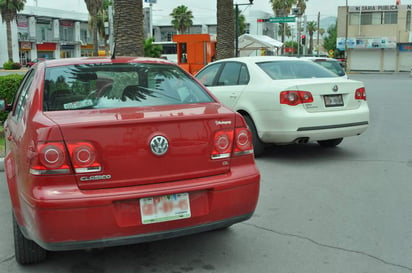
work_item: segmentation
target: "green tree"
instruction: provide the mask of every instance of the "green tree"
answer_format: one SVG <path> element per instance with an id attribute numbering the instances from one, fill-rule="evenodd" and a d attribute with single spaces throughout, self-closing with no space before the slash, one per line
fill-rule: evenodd
<path id="1" fill-rule="evenodd" d="M 290 13 L 292 6 L 297 3 L 298 0 L 271 0 L 272 8 L 273 11 L 277 17 L 287 17 Z M 284 42 L 285 40 L 285 32 L 282 32 L 281 34 L 282 40 L 280 41 Z M 284 24 L 286 23 L 280 23 L 280 28 L 284 29 Z"/>
<path id="2" fill-rule="evenodd" d="M 11 22 L 15 20 L 17 16 L 17 12 L 23 10 L 26 2 L 26 0 L 0 0 L 0 12 L 2 19 L 3 22 L 6 23 L 7 41 L 8 54 L 8 58 L 10 62 L 13 62 L 13 56 L 12 39 L 11 26 Z"/>
<path id="3" fill-rule="evenodd" d="M 306 3 L 304 3 L 308 0 L 297 0 L 297 2 L 296 6 L 300 9 L 300 14 L 298 15 L 301 15 L 305 13 L 306 7 Z"/>
<path id="4" fill-rule="evenodd" d="M 92 25 L 93 45 L 93 54 L 94 56 L 98 56 L 98 27 L 97 29 L 98 14 L 101 9 L 103 4 L 103 0 L 84 0 L 86 4 L 89 13 L 90 19 L 90 21 Z"/>
<path id="5" fill-rule="evenodd" d="M 336 51 L 337 32 L 337 26 L 338 25 L 334 24 L 330 26 L 329 26 L 327 30 L 327 35 L 324 39 L 323 47 L 324 47 L 326 51 L 330 51 L 331 50 Z"/>
<path id="6" fill-rule="evenodd" d="M 234 42 L 235 37 L 234 20 L 233 0 L 217 0 L 217 40 L 216 49 L 217 59 L 221 59 L 233 57 L 235 49 Z"/>
<path id="7" fill-rule="evenodd" d="M 238 36 L 239 36 L 245 33 L 246 25 L 246 19 L 244 15 L 239 12 L 238 19 L 238 25 L 239 31 Z M 233 13 L 234 19 L 235 24 L 236 22 L 236 15 L 235 8 Z M 236 28 L 236 25 L 235 26 Z"/>
<path id="8" fill-rule="evenodd" d="M 193 23 L 192 19 L 193 19 L 192 11 L 188 10 L 188 6 L 181 5 L 173 9 L 172 13 L 170 13 L 170 16 L 174 19 L 172 19 L 171 23 L 176 30 L 177 30 L 179 34 L 182 34 L 186 32 Z"/>
<path id="9" fill-rule="evenodd" d="M 144 56 L 144 42 L 143 19 L 143 6 L 142 1 L 128 0 L 114 0 L 114 25 L 115 47 L 116 55 L 131 56 Z"/>
<path id="10" fill-rule="evenodd" d="M 144 56 L 149 57 L 153 57 L 157 58 L 161 57 L 162 50 L 162 46 L 160 45 L 154 45 L 153 43 L 154 39 L 153 38 L 149 38 L 144 41 Z"/>
<path id="11" fill-rule="evenodd" d="M 282 36 L 283 35 L 289 37 L 292 35 L 291 30 L 291 28 L 289 24 L 285 23 L 286 24 L 279 24 L 278 35 Z"/>
<path id="12" fill-rule="evenodd" d="M 317 23 L 315 21 L 311 21 L 307 23 L 307 31 L 309 35 L 309 48 L 308 53 L 311 54 L 312 54 L 313 50 L 313 39 L 314 31 L 315 33 L 318 29 Z"/>

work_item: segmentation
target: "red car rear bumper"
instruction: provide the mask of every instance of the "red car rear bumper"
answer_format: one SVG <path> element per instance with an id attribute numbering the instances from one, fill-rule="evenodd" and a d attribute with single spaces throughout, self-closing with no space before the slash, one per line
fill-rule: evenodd
<path id="1" fill-rule="evenodd" d="M 205 178 L 176 182 L 127 188 L 84 191 L 69 189 L 64 189 L 71 192 L 71 198 L 54 198 L 51 189 L 48 198 L 37 199 L 24 197 L 22 201 L 22 213 L 26 224 L 22 229 L 23 233 L 44 248 L 50 250 L 69 250 L 130 244 L 156 240 L 191 234 L 224 227 L 250 218 L 254 211 L 258 200 L 260 175 L 254 164 L 232 168 L 232 172 L 228 174 Z M 139 199 L 143 197 L 160 196 L 175 193 L 189 193 L 191 214 L 190 218 L 151 224 L 142 224 Z M 58 190 L 53 191 L 61 196 L 62 192 Z"/>

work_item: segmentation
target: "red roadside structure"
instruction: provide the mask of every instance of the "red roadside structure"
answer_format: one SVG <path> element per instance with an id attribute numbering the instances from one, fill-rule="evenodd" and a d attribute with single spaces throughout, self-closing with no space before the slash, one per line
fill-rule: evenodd
<path id="1" fill-rule="evenodd" d="M 214 61 L 216 53 L 216 40 L 215 36 L 208 34 L 180 34 L 178 35 L 174 35 L 172 39 L 177 45 L 177 57 L 178 65 L 187 71 L 192 74 L 196 73 L 207 64 Z"/>

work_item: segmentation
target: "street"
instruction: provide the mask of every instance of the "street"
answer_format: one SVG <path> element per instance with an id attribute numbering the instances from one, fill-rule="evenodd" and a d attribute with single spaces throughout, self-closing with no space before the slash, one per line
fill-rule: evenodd
<path id="1" fill-rule="evenodd" d="M 255 214 L 249 221 L 237 224 L 228 229 L 144 244 L 83 251 L 52 252 L 44 263 L 24 267 L 17 264 L 14 257 L 11 210 L 4 173 L 0 173 L 0 231 L 0 272 L 19 273 L 23 272 L 38 273 L 101 273 L 105 272 L 134 273 L 154 272 L 159 273 L 211 272 L 228 273 L 348 273 L 389 273 L 412 272 L 412 170 L 412 88 L 412 78 L 409 73 L 370 73 L 349 74 L 350 79 L 360 80 L 365 83 L 368 101 L 371 113 L 370 126 L 363 135 L 346 139 L 335 149 L 322 148 L 315 143 L 275 147 L 264 156 L 256 160 L 262 176 L 260 198 Z"/>

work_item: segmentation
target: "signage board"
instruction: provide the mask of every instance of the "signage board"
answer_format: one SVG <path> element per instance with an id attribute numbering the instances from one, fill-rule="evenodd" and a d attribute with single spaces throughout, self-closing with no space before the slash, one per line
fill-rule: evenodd
<path id="1" fill-rule="evenodd" d="M 271 17 L 269 20 L 270 23 L 284 23 L 295 22 L 295 17 Z"/>

